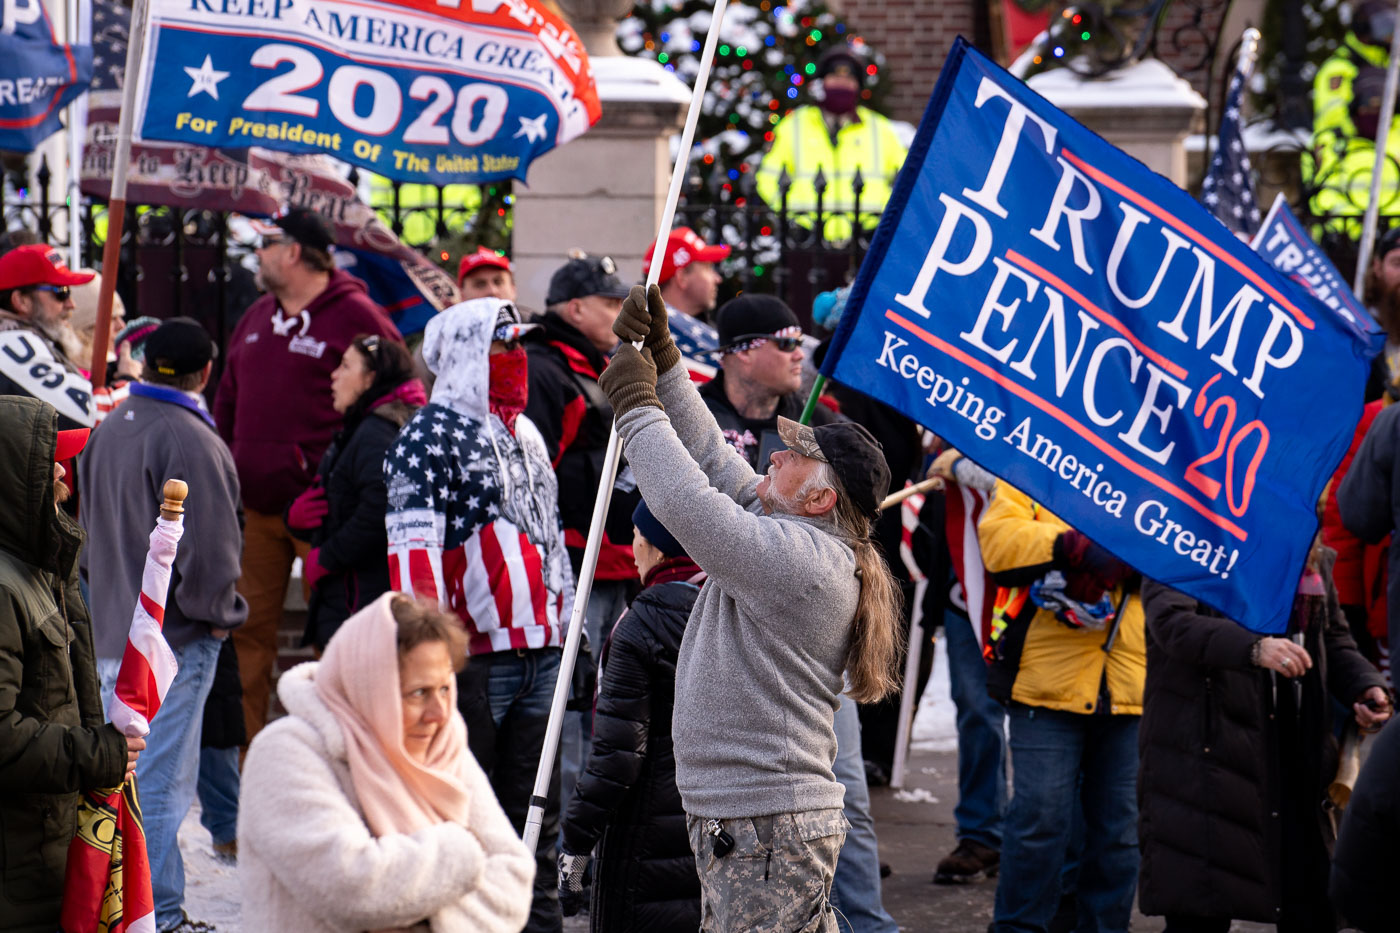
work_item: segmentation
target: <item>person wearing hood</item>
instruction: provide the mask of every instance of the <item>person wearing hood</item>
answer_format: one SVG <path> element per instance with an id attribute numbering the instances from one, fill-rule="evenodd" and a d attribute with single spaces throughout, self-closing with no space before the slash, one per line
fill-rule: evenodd
<path id="1" fill-rule="evenodd" d="M 701 922 L 700 890 L 675 774 L 672 728 L 677 660 L 686 625 L 706 576 L 642 501 L 633 512 L 633 551 L 643 587 L 602 645 L 593 744 L 563 820 L 560 862 L 560 897 L 566 916 L 579 912 L 588 900 L 582 880 L 596 847 L 589 915 L 591 931 L 698 930 Z"/>
<path id="2" fill-rule="evenodd" d="M 343 621 L 390 589 L 384 519 L 388 504 L 382 466 L 388 449 L 400 429 L 427 400 L 426 390 L 414 374 L 414 363 L 405 346 L 369 333 L 355 337 L 330 378 L 331 405 L 344 416 L 344 425 L 322 457 L 314 484 L 290 505 L 286 520 L 293 533 L 313 546 L 304 561 L 304 578 L 311 589 L 304 642 L 322 651 Z"/>
<path id="3" fill-rule="evenodd" d="M 342 422 L 325 387 L 355 335 L 374 334 L 384 340 L 402 341 L 387 313 L 369 298 L 364 282 L 337 268 L 332 257 L 334 234 L 326 217 L 299 207 L 255 226 L 260 236 L 258 279 L 267 292 L 247 309 L 231 337 L 213 412 L 220 434 L 229 445 L 238 471 L 245 509 L 244 546 L 239 590 L 250 605 L 247 621 L 233 636 L 243 688 L 244 716 L 249 739 L 265 724 L 287 587 L 295 557 L 305 558 L 310 546 L 294 538 L 282 517 L 289 504 L 313 483 L 322 456 Z"/>
<path id="4" fill-rule="evenodd" d="M 562 622 L 572 605 L 574 585 L 558 508 L 558 483 L 541 432 L 524 412 L 528 394 L 527 358 L 518 341 L 538 325 L 524 325 L 514 304 L 499 298 L 479 298 L 455 305 L 429 320 L 422 345 L 424 362 L 436 376 L 430 401 L 409 420 L 389 449 L 384 468 L 388 507 L 386 520 L 391 587 L 433 601 L 455 613 L 467 630 L 471 663 L 457 679 L 457 703 L 466 722 L 471 749 L 517 832 L 523 832 L 561 660 Z M 557 769 L 543 818 L 529 931 L 560 930 L 561 920 L 554 877 L 559 798 Z"/>
<path id="5" fill-rule="evenodd" d="M 278 695 L 289 713 L 263 730 L 250 745 L 245 767 L 245 799 L 238 822 L 243 925 L 259 933 L 516 933 L 525 919 L 533 870 L 531 856 L 512 828 L 468 748 L 466 726 L 455 708 L 455 672 L 462 667 L 464 633 L 450 612 L 388 592 L 344 622 L 319 661 L 300 664 L 278 680 Z"/>
<path id="6" fill-rule="evenodd" d="M 873 229 L 892 192 L 894 180 L 908 152 L 889 118 L 859 105 L 867 75 L 873 72 L 855 46 L 843 43 L 826 50 L 815 65 L 816 87 L 820 89 L 819 103 L 800 106 L 788 113 L 773 129 L 770 146 L 755 175 L 756 190 L 765 203 L 776 210 L 785 205 L 790 217 L 801 226 L 812 227 L 819 198 L 825 218 L 823 235 L 828 242 L 849 241 L 854 230 L 851 213 L 856 208 L 855 176 L 859 171 L 863 184 L 859 197 L 863 229 Z M 819 172 L 827 185 L 819 196 L 815 182 Z M 781 179 L 785 171 L 790 185 L 784 190 Z"/>
<path id="7" fill-rule="evenodd" d="M 60 461 L 73 458 L 89 436 L 86 428 L 60 432 L 55 408 L 33 398 L 0 397 L 0 482 L 5 504 L 0 510 L 0 843 L 6 856 L 0 863 L 0 923 L 8 933 L 49 933 L 58 928 L 68 850 L 76 831 L 79 791 L 117 786 L 133 771 L 145 739 L 128 739 L 104 719 L 100 703 L 90 619 L 78 587 L 77 560 L 84 533 L 57 505 L 69 492 Z"/>

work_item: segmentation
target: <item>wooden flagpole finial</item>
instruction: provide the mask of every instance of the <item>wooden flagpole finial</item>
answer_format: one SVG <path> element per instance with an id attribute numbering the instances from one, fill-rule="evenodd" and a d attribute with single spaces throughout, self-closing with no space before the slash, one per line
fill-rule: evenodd
<path id="1" fill-rule="evenodd" d="M 188 493 L 188 485 L 183 481 L 176 479 L 170 479 L 165 482 L 162 490 L 164 498 L 160 511 L 161 517 L 170 521 L 179 520 L 184 512 L 183 503 Z"/>

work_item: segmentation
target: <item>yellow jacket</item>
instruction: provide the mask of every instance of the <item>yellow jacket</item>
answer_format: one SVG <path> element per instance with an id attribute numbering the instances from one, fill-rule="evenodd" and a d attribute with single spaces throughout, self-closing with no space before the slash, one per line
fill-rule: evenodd
<path id="1" fill-rule="evenodd" d="M 1310 205 L 1315 215 L 1358 216 L 1364 214 L 1369 199 L 1376 145 L 1371 139 L 1359 135 L 1350 113 L 1353 96 L 1353 83 L 1362 64 L 1385 69 L 1389 56 L 1386 49 L 1362 42 L 1349 32 L 1341 47 L 1319 69 L 1314 80 L 1314 102 L 1313 150 L 1315 162 L 1308 183 L 1319 185 Z M 1400 208 L 1400 113 L 1391 122 L 1380 191 L 1381 214 L 1393 213 Z M 1344 232 L 1359 238 L 1360 223 L 1349 225 Z M 1309 162 L 1304 159 L 1305 173 Z"/>
<path id="2" fill-rule="evenodd" d="M 1049 610 L 1037 610 L 1025 631 L 1010 699 L 1027 705 L 1083 714 L 1095 712 L 1101 682 L 1106 678 L 1112 714 L 1141 715 L 1146 663 L 1143 609 L 1136 590 L 1128 598 L 1111 652 L 1103 652 L 1109 630 L 1073 629 L 1059 622 Z M 1014 487 L 998 481 L 992 500 L 979 522 L 978 534 L 985 566 L 994 576 L 1021 569 L 1052 568 L 1055 538 L 1071 527 Z M 1115 606 L 1119 605 L 1121 590 L 1111 594 Z"/>
<path id="3" fill-rule="evenodd" d="M 889 119 L 865 107 L 857 107 L 857 118 L 838 129 L 834 145 L 820 108 L 812 104 L 797 108 L 775 125 L 773 143 L 761 162 L 755 178 L 758 195 L 775 211 L 783 205 L 779 180 L 785 167 L 792 181 L 786 199 L 790 213 L 815 212 L 818 199 L 813 181 L 820 167 L 827 183 L 821 200 L 824 217 L 824 235 L 829 242 L 849 239 L 853 230 L 849 215 L 856 205 L 852 184 L 858 166 L 864 183 L 860 198 L 860 212 L 881 213 L 890 197 L 894 180 L 908 153 Z M 813 218 L 797 217 L 793 220 L 806 228 L 812 226 Z"/>

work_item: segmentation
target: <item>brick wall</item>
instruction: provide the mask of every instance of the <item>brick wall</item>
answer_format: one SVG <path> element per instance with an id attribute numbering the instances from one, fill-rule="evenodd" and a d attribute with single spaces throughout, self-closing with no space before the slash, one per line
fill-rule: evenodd
<path id="1" fill-rule="evenodd" d="M 886 109 L 892 118 L 918 124 L 948 52 L 959 33 L 974 41 L 977 21 L 975 0 L 841 0 L 835 4 L 851 31 L 885 56 L 892 90 L 886 100 Z"/>

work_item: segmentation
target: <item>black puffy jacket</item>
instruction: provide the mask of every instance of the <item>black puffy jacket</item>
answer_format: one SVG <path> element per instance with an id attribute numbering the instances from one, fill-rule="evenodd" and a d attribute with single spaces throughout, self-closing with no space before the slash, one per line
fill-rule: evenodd
<path id="1" fill-rule="evenodd" d="M 596 705 L 592 749 L 563 822 L 564 849 L 581 855 L 597 849 L 592 890 L 592 931 L 692 931 L 700 928 L 699 884 L 676 783 L 671 730 L 677 657 L 685 626 L 699 592 L 697 585 L 679 581 L 656 584 L 641 591 L 614 629 L 603 658 L 603 673 Z"/>
<path id="2" fill-rule="evenodd" d="M 1176 913 L 1276 922 L 1286 899 L 1299 897 L 1301 892 L 1283 890 L 1283 858 L 1299 856 L 1283 851 L 1286 832 L 1280 820 L 1298 809 L 1284 798 L 1280 701 L 1294 684 L 1250 664 L 1251 647 L 1260 637 L 1179 592 L 1146 580 L 1142 590 L 1147 632 L 1147 670 L 1139 737 L 1140 910 L 1149 915 Z M 1370 686 L 1383 686 L 1383 678 L 1357 650 L 1338 604 L 1328 559 L 1321 571 L 1328 583 L 1326 601 L 1318 600 L 1303 643 L 1314 665 L 1301 680 L 1302 699 L 1296 730 L 1304 753 L 1286 763 L 1309 798 L 1307 804 L 1324 842 L 1330 842 L 1330 825 L 1322 806 L 1326 786 L 1336 771 L 1337 749 L 1331 730 L 1332 696 L 1349 706 Z M 1325 874 L 1314 883 L 1325 886 Z"/>
<path id="3" fill-rule="evenodd" d="M 329 510 L 320 527 L 313 532 L 310 542 L 319 549 L 319 562 L 329 572 L 318 583 L 309 600 L 304 644 L 314 644 L 323 649 L 332 635 L 348 617 L 389 590 L 388 547 L 385 522 L 387 495 L 383 471 L 385 453 L 416 408 L 398 399 L 381 404 L 336 436 L 320 461 L 317 478 L 325 490 Z"/>

